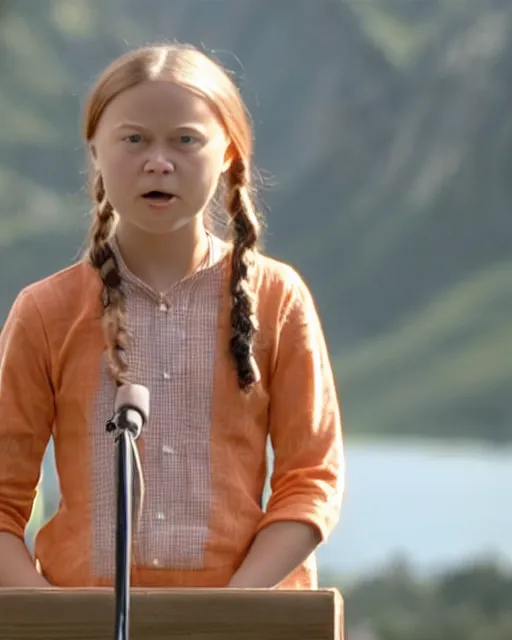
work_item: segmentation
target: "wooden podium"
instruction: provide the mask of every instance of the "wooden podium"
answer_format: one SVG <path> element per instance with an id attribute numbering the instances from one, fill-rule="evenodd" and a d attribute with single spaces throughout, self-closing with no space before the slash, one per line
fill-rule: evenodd
<path id="1" fill-rule="evenodd" d="M 341 595 L 335 590 L 301 591 L 207 589 L 150 589 L 132 588 L 130 640 L 343 640 L 343 616 Z M 112 640 L 114 635 L 114 591 L 110 589 L 5 589 L 0 589 L 0 640 Z"/>

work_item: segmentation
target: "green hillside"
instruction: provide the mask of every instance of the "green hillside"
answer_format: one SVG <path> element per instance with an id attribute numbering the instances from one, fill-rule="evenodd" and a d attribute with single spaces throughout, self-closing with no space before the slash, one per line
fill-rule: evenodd
<path id="1" fill-rule="evenodd" d="M 429 2 L 378 2 L 239 0 L 190 0 L 186 2 L 115 0 L 104 3 L 81 0 L 3 0 L 0 4 L 0 269 L 4 275 L 0 289 L 0 315 L 4 318 L 19 288 L 68 264 L 77 254 L 83 241 L 89 206 L 85 196 L 84 154 L 80 137 L 80 114 L 85 93 L 105 63 L 129 47 L 160 39 L 190 41 L 211 51 L 234 72 L 254 118 L 256 133 L 256 163 L 264 178 L 260 194 L 268 213 L 267 251 L 297 266 L 312 288 L 322 315 L 337 372 L 348 434 L 409 435 L 480 438 L 497 443 L 512 439 L 509 389 L 512 373 L 511 231 L 509 170 L 512 146 L 509 70 L 512 62 L 512 4 L 503 0 L 433 0 Z"/>

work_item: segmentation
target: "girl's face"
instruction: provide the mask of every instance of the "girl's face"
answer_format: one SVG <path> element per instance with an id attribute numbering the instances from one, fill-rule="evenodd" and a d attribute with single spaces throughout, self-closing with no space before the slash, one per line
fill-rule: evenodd
<path id="1" fill-rule="evenodd" d="M 94 139 L 91 145 L 91 153 L 96 169 L 101 173 L 108 199 L 119 216 L 121 224 L 128 224 L 150 233 L 166 233 L 174 231 L 196 220 L 206 207 L 216 190 L 221 173 L 227 168 L 227 154 L 229 142 L 222 126 L 206 99 L 186 88 L 166 81 L 148 81 L 125 91 L 112 100 L 103 113 Z"/>

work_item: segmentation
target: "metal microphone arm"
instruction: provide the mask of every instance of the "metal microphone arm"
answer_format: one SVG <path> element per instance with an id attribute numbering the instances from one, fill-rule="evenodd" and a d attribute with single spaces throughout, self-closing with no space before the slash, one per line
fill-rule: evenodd
<path id="1" fill-rule="evenodd" d="M 141 515 L 144 486 L 142 472 L 136 441 L 147 418 L 147 412 L 130 403 L 125 403 L 117 408 L 113 416 L 106 424 L 107 433 L 115 433 L 116 462 L 115 467 L 116 489 L 116 519 L 115 598 L 116 604 L 114 640 L 129 640 L 130 614 L 130 583 L 132 548 L 133 512 L 133 464 L 135 460 L 140 483 L 139 501 L 138 508 L 138 520 Z"/>

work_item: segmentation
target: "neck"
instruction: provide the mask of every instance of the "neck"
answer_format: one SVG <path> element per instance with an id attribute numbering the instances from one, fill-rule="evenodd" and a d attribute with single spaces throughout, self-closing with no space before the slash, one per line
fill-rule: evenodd
<path id="1" fill-rule="evenodd" d="M 175 283 L 194 272 L 202 263 L 208 252 L 208 238 L 202 219 L 198 219 L 195 224 L 189 224 L 175 231 L 165 234 L 154 234 L 145 232 L 131 225 L 119 222 L 116 229 L 116 237 L 120 252 L 127 267 L 136 276 L 158 292 L 163 293 L 172 287 Z"/>

